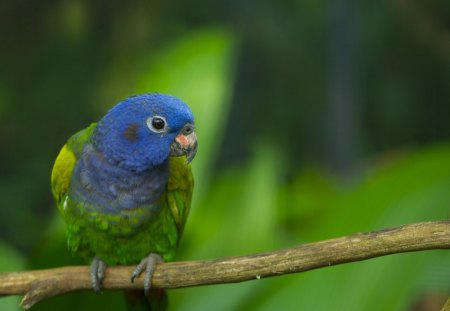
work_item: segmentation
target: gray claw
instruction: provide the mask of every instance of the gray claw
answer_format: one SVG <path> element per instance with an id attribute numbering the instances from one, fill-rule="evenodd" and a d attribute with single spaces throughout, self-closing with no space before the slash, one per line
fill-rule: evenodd
<path id="1" fill-rule="evenodd" d="M 100 294 L 101 292 L 101 284 L 103 280 L 105 275 L 105 271 L 107 266 L 105 262 L 96 257 L 95 256 L 91 264 L 90 269 L 91 283 L 93 290 L 97 293 L 95 294 Z"/>
<path id="2" fill-rule="evenodd" d="M 140 262 L 136 267 L 131 276 L 131 282 L 133 283 L 136 277 L 138 277 L 145 269 L 144 280 L 144 292 L 146 296 L 151 288 L 151 281 L 156 265 L 157 264 L 163 262 L 162 258 L 159 254 L 155 253 L 150 253 L 147 257 L 143 258 Z"/>

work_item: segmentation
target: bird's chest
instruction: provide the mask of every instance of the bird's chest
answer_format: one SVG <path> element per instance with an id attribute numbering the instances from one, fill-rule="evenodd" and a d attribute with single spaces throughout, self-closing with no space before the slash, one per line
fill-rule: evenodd
<path id="1" fill-rule="evenodd" d="M 103 215 L 111 215 L 111 217 L 127 218 L 133 215 L 138 217 L 157 213 L 161 206 L 161 198 L 165 190 L 168 178 L 168 165 L 164 164 L 139 173 L 127 170 L 109 163 L 97 152 L 93 148 L 88 146 L 83 151 L 82 155 L 74 168 L 69 194 L 70 199 L 75 202 L 88 212 Z"/>

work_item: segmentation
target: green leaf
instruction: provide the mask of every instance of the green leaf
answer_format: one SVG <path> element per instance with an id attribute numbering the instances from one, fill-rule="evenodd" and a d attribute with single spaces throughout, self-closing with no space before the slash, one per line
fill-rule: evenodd
<path id="1" fill-rule="evenodd" d="M 331 177 L 324 171 L 309 169 L 284 187 L 279 186 L 279 159 L 270 148 L 258 148 L 254 158 L 246 167 L 224 172 L 212 186 L 209 195 L 196 206 L 204 212 L 189 223 L 190 236 L 182 244 L 183 252 L 190 259 L 229 256 L 286 247 L 287 241 L 293 245 L 306 242 L 312 242 L 357 232 L 374 230 L 408 223 L 447 218 L 450 199 L 450 146 L 437 146 L 391 157 L 387 154 L 380 157 L 381 161 L 372 163 L 359 182 L 349 184 Z M 409 310 L 421 293 L 437 289 L 442 292 L 449 291 L 450 270 L 447 264 L 450 254 L 444 251 L 429 251 L 420 253 L 400 254 L 297 274 L 232 285 L 212 286 L 172 291 L 172 304 L 177 310 L 288 310 Z"/>
<path id="2" fill-rule="evenodd" d="M 0 272 L 13 272 L 20 271 L 24 269 L 24 258 L 17 252 L 13 249 L 6 245 L 0 242 Z M 15 296 L 0 298 L 0 310 L 11 311 L 18 310 L 22 310 L 19 308 L 20 298 L 21 297 Z"/>
<path id="3" fill-rule="evenodd" d="M 202 196 L 206 189 L 210 177 L 211 167 L 217 155 L 218 147 L 222 140 L 224 126 L 227 121 L 232 84 L 232 77 L 234 73 L 234 51 L 235 39 L 228 30 L 217 28 L 205 28 L 188 34 L 161 49 L 156 55 L 151 55 L 148 61 L 148 69 L 138 79 L 138 85 L 135 93 L 154 92 L 167 93 L 177 96 L 187 103 L 192 108 L 196 121 L 196 128 L 199 144 L 199 150 L 193 164 L 194 172 L 197 184 L 203 185 L 196 188 L 196 196 Z"/>

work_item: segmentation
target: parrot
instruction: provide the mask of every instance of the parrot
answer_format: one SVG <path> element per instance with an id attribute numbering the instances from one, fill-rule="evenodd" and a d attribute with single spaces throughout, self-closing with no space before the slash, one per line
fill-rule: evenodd
<path id="1" fill-rule="evenodd" d="M 59 211 L 66 226 L 67 241 L 69 252 L 78 255 L 90 264 L 90 277 L 93 290 L 99 294 L 107 266 L 120 265 L 136 265 L 130 277 L 131 282 L 143 273 L 144 279 L 144 291 L 133 290 L 125 291 L 126 304 L 129 310 L 167 310 L 167 297 L 165 290 L 151 289 L 151 280 L 156 264 L 173 260 L 190 210 L 193 188 L 193 178 L 190 164 L 197 152 L 197 141 L 193 113 L 185 103 L 175 96 L 158 93 L 147 93 L 129 97 L 115 105 L 101 119 L 70 137 L 57 156 L 51 174 L 51 189 Z"/>

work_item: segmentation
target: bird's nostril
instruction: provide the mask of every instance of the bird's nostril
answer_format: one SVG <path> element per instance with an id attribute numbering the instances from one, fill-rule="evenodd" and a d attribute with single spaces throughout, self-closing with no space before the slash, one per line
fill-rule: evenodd
<path id="1" fill-rule="evenodd" d="M 192 133 L 194 129 L 192 125 L 186 125 L 183 131 L 184 136 L 185 135 L 188 135 Z"/>

